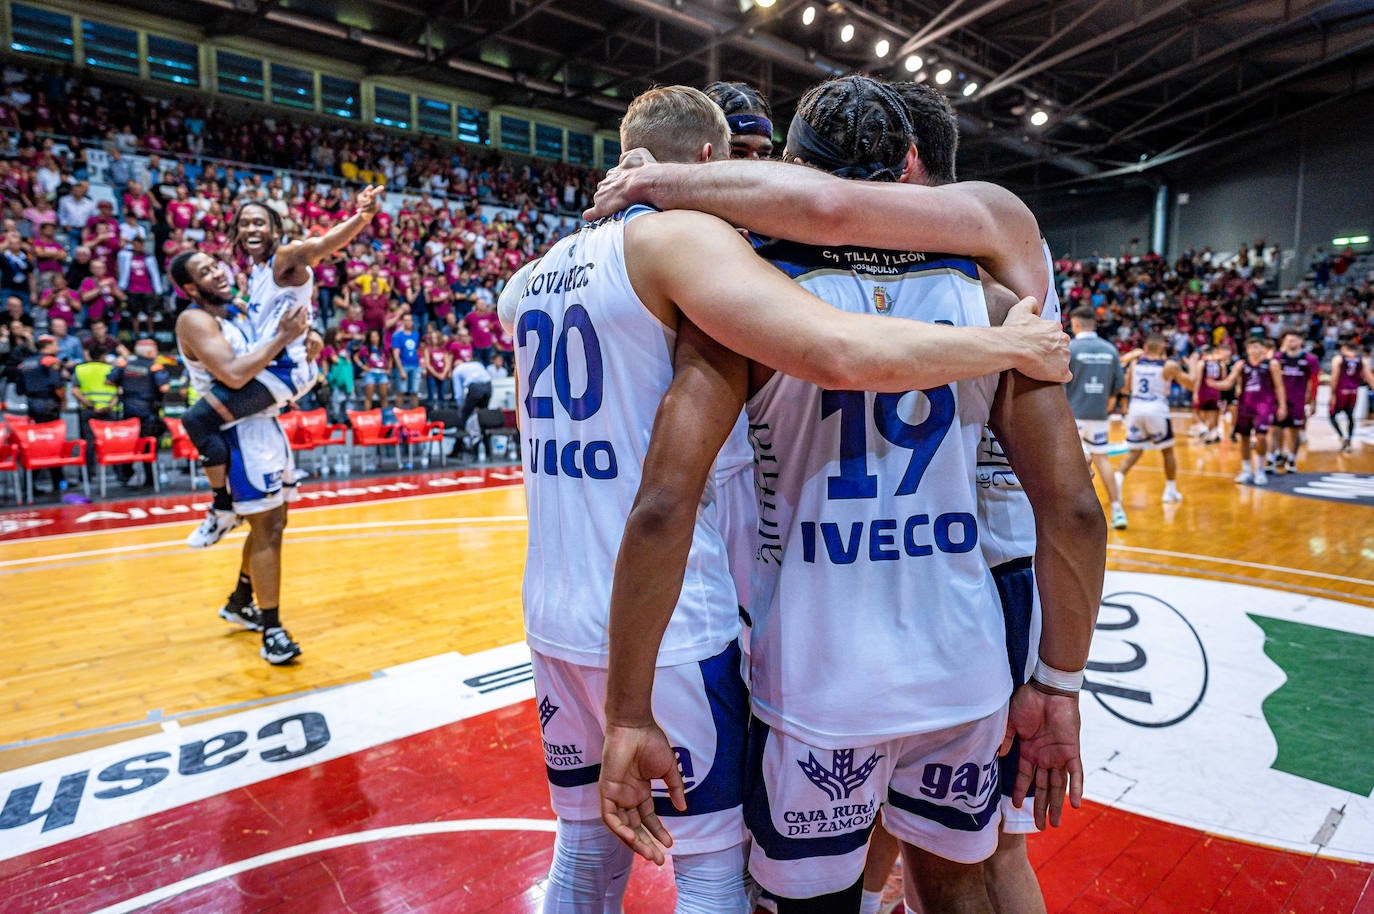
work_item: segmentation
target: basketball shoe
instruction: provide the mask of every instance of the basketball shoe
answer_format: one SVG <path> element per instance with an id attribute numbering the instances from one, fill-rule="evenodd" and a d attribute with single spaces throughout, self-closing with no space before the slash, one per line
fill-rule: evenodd
<path id="1" fill-rule="evenodd" d="M 212 507 L 207 510 L 207 515 L 198 528 L 188 536 L 186 542 L 188 547 L 195 549 L 207 548 L 217 543 L 229 532 L 243 523 L 243 517 L 232 511 L 222 511 Z"/>
<path id="2" fill-rule="evenodd" d="M 269 663 L 275 665 L 282 665 L 290 662 L 302 653 L 300 646 L 292 640 L 284 628 L 277 627 L 264 630 L 262 647 L 260 651 L 260 656 Z"/>
<path id="3" fill-rule="evenodd" d="M 251 602 L 245 606 L 240 606 L 230 600 L 219 611 L 219 616 L 226 621 L 239 625 L 250 631 L 259 632 L 263 630 L 260 612 L 257 606 Z"/>

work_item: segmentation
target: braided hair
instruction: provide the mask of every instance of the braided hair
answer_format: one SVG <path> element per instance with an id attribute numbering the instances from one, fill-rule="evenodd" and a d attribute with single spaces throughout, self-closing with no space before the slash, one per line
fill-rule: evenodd
<path id="1" fill-rule="evenodd" d="M 958 143 L 958 126 L 957 119 L 945 94 L 930 86 L 913 82 L 898 82 L 890 85 L 904 101 L 913 129 L 913 137 L 922 163 L 932 186 L 956 182 L 955 162 Z"/>
<path id="2" fill-rule="evenodd" d="M 229 241 L 232 250 L 236 253 L 246 254 L 246 251 L 242 248 L 239 237 L 241 220 L 244 212 L 250 207 L 258 207 L 264 210 L 268 215 L 269 223 L 279 245 L 285 233 L 284 225 L 281 215 L 276 211 L 262 202 L 256 200 L 242 204 L 236 212 L 230 224 Z"/>
<path id="3" fill-rule="evenodd" d="M 747 84 L 739 82 L 724 82 L 718 81 L 706 86 L 705 93 L 727 116 L 743 114 L 760 114 L 771 120 L 772 115 L 768 102 L 760 92 Z"/>
<path id="4" fill-rule="evenodd" d="M 830 80 L 811 90 L 802 99 L 788 135 L 787 154 L 839 176 L 893 182 L 900 181 L 913 133 L 905 102 L 891 87 L 865 76 L 853 75 Z"/>

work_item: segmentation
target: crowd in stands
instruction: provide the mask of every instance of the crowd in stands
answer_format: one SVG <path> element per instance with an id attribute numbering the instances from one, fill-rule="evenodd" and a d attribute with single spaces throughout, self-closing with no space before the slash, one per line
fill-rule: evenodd
<path id="1" fill-rule="evenodd" d="M 389 406 L 391 395 L 463 403 L 463 363 L 476 361 L 497 378 L 509 369 L 512 344 L 494 316 L 494 300 L 506 276 L 573 227 L 601 175 L 553 161 L 515 163 L 487 150 L 376 129 L 316 125 L 273 116 L 234 118 L 197 100 L 160 99 L 71 76 L 27 73 L 10 66 L 4 71 L 0 129 L 14 139 L 11 155 L 0 161 L 0 198 L 4 220 L 0 259 L 0 295 L 7 312 L 0 334 L 0 364 L 11 383 L 43 334 L 57 337 L 66 371 L 83 361 L 126 359 L 140 336 L 168 342 L 178 300 L 165 275 L 166 263 L 179 252 L 196 248 L 224 260 L 235 271 L 237 294 L 246 295 L 246 262 L 232 250 L 232 215 L 244 201 L 260 200 L 282 217 L 288 238 L 320 234 L 351 215 L 353 192 L 369 183 L 384 183 L 395 199 L 355 244 L 316 270 L 320 329 L 328 333 L 324 370 L 336 408 L 355 396 L 369 405 Z M 104 174 L 114 198 L 96 200 L 88 183 L 87 150 L 99 147 L 110 157 Z"/>
<path id="2" fill-rule="evenodd" d="M 1152 252 L 1078 261 L 1063 259 L 1056 264 L 1056 277 L 1066 312 L 1084 304 L 1092 307 L 1098 316 L 1098 332 L 1115 343 L 1123 353 L 1139 349 L 1150 333 L 1160 333 L 1170 341 L 1170 354 L 1181 358 L 1227 341 L 1234 345 L 1256 329 L 1276 341 L 1287 328 L 1299 329 L 1318 358 L 1332 355 L 1340 339 L 1356 339 L 1367 347 L 1374 339 L 1374 274 L 1357 275 L 1350 269 L 1357 260 L 1348 250 L 1333 258 L 1319 249 L 1301 281 L 1282 291 L 1275 280 L 1282 252 L 1262 241 L 1241 245 L 1235 253 L 1220 254 L 1207 247 L 1186 250 L 1172 263 Z"/>
<path id="3" fill-rule="evenodd" d="M 501 331 L 493 306 L 506 277 L 573 227 L 601 177 L 598 172 L 547 161 L 513 162 L 492 151 L 382 129 L 316 124 L 271 113 L 235 117 L 196 98 L 156 98 L 77 75 L 25 72 L 10 64 L 0 80 L 0 138 L 13 141 L 0 163 L 0 303 L 0 381 L 19 384 L 22 364 L 52 336 L 62 370 L 73 380 L 81 363 L 130 360 L 138 339 L 156 339 L 171 367 L 171 326 L 180 304 L 164 273 L 167 262 L 179 252 L 198 248 L 230 265 L 239 296 L 247 296 L 246 262 L 232 250 L 232 215 L 246 201 L 262 201 L 282 218 L 288 238 L 321 234 L 353 213 L 352 194 L 370 182 L 384 184 L 394 198 L 360 239 L 316 270 L 319 329 L 326 334 L 320 401 L 339 417 L 348 403 L 364 406 L 463 404 L 477 364 L 493 379 L 511 370 L 513 341 Z M 1225 340 L 1238 341 L 1257 328 L 1276 340 L 1286 328 L 1299 327 L 1318 357 L 1333 353 L 1342 338 L 1370 343 L 1374 275 L 1362 275 L 1353 254 L 1317 252 L 1303 281 L 1283 292 L 1276 285 L 1281 251 L 1260 240 L 1228 254 L 1190 248 L 1172 262 L 1151 252 L 1056 263 L 1056 278 L 1067 312 L 1083 304 L 1094 308 L 1100 331 L 1126 353 L 1157 331 L 1167 336 L 1174 356 L 1186 357 Z M 110 192 L 91 193 L 88 152 L 109 156 L 101 170 Z"/>

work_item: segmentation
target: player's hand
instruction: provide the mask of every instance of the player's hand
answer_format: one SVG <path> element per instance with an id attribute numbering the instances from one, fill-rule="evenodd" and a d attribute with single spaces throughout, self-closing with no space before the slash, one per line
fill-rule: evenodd
<path id="1" fill-rule="evenodd" d="M 357 194 L 356 201 L 356 214 L 369 223 L 381 210 L 381 199 L 384 189 L 378 186 L 369 185 Z"/>
<path id="2" fill-rule="evenodd" d="M 305 333 L 310 327 L 310 317 L 308 309 L 303 305 L 297 305 L 283 316 L 279 325 L 279 333 L 285 340 L 293 340 Z"/>
<path id="3" fill-rule="evenodd" d="M 1002 327 L 1014 334 L 1023 354 L 1014 367 L 1023 374 L 1033 379 L 1061 384 L 1070 380 L 1069 361 L 1069 337 L 1058 323 L 1040 318 L 1040 304 L 1033 296 L 1022 299 L 1009 310 Z"/>
<path id="4" fill-rule="evenodd" d="M 1060 824 L 1066 788 L 1070 803 L 1075 808 L 1080 808 L 1083 786 L 1083 774 L 1079 738 L 1081 724 L 1077 696 L 1048 695 L 1029 683 L 1016 690 L 1012 697 L 1002 755 L 1010 750 L 1012 736 L 1020 736 L 1020 757 L 1012 797 L 1013 805 L 1020 809 L 1032 782 L 1036 791 L 1033 801 L 1034 820 L 1039 829 Z"/>
<path id="5" fill-rule="evenodd" d="M 675 754 L 662 730 L 655 724 L 639 727 L 631 727 L 608 724 L 605 732 L 599 788 L 603 822 L 618 838 L 640 856 L 660 866 L 665 862 L 664 848 L 672 847 L 673 839 L 655 812 L 650 781 L 658 778 L 665 782 L 673 806 L 680 811 L 686 811 L 685 789 Z"/>
<path id="6" fill-rule="evenodd" d="M 583 213 L 583 218 L 588 221 L 595 221 L 618 212 L 635 203 L 646 202 L 640 180 L 643 176 L 643 167 L 656 164 L 656 159 L 647 149 L 635 148 L 622 153 L 618 165 L 610 170 L 598 185 L 592 206 Z"/>
<path id="7" fill-rule="evenodd" d="M 1278 406 L 1276 414 L 1276 421 L 1283 421 L 1287 419 L 1289 414 L 1289 410 L 1287 404 L 1283 404 Z"/>

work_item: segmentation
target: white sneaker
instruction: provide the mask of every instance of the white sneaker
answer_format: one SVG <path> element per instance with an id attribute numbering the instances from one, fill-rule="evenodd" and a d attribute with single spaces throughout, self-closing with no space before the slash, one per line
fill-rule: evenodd
<path id="1" fill-rule="evenodd" d="M 1111 509 L 1111 525 L 1113 529 L 1126 529 L 1128 525 L 1126 513 L 1122 507 L 1118 506 Z"/>
<path id="2" fill-rule="evenodd" d="M 1235 482 L 1241 484 L 1249 484 L 1255 481 L 1254 475 L 1249 467 L 1247 467 L 1240 472 L 1235 478 Z"/>
<path id="3" fill-rule="evenodd" d="M 1176 489 L 1166 489 L 1163 494 L 1161 502 L 1167 504 L 1172 503 L 1180 503 L 1183 499 L 1181 493 Z"/>
<path id="4" fill-rule="evenodd" d="M 208 548 L 219 542 L 225 535 L 243 522 L 243 518 L 232 511 L 221 511 L 211 507 L 199 527 L 188 536 L 186 542 L 188 547 L 196 549 Z"/>
<path id="5" fill-rule="evenodd" d="M 1260 486 L 1267 485 L 1268 478 L 1263 468 L 1255 472 L 1253 481 L 1255 485 Z"/>

